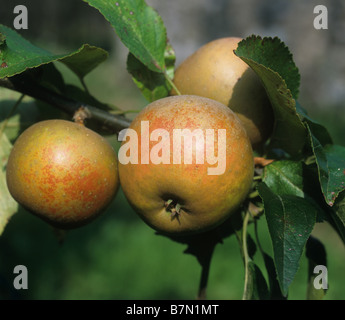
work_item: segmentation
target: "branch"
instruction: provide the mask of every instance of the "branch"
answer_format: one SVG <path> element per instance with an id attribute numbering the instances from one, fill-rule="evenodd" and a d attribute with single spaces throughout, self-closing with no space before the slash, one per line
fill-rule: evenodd
<path id="1" fill-rule="evenodd" d="M 60 109 L 73 116 L 81 107 L 87 116 L 88 119 L 93 119 L 103 126 L 104 126 L 111 131 L 117 133 L 123 129 L 128 128 L 131 122 L 129 119 L 119 115 L 113 115 L 108 112 L 87 104 L 73 100 L 50 90 L 34 82 L 32 78 L 26 77 L 21 75 L 8 78 L 0 78 L 0 86 L 12 90 L 16 91 L 47 103 L 55 107 Z"/>

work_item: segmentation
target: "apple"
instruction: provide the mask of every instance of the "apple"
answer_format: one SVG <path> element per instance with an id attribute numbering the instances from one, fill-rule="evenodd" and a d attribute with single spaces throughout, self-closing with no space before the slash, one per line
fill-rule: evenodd
<path id="1" fill-rule="evenodd" d="M 119 187 L 117 155 L 111 146 L 102 136 L 80 124 L 63 120 L 47 120 L 36 123 L 24 131 L 16 141 L 8 159 L 6 174 L 7 186 L 14 199 L 29 211 L 46 221 L 55 227 L 61 229 L 69 229 L 81 226 L 93 220 L 107 207 L 114 197 Z"/>
<path id="2" fill-rule="evenodd" d="M 253 70 L 243 61 L 232 52 L 237 48 L 238 44 L 242 39 L 237 37 L 227 37 L 214 40 L 206 44 L 184 60 L 176 69 L 173 82 L 180 92 L 182 94 L 198 95 L 219 101 L 227 106 L 237 114 L 246 130 L 254 149 L 260 149 L 271 135 L 274 123 L 274 117 L 271 105 L 265 90 L 259 78 Z M 176 91 L 172 90 L 170 95 L 177 95 Z"/>
<path id="3" fill-rule="evenodd" d="M 119 174 L 121 186 L 128 201 L 140 217 L 150 226 L 163 234 L 176 235 L 183 235 L 199 233 L 216 227 L 237 211 L 245 199 L 251 187 L 254 169 L 252 147 L 246 132 L 237 116 L 226 106 L 214 100 L 192 95 L 167 97 L 153 102 L 146 106 L 135 118 L 128 129 L 119 134 L 119 138 L 122 142 L 119 152 Z"/>

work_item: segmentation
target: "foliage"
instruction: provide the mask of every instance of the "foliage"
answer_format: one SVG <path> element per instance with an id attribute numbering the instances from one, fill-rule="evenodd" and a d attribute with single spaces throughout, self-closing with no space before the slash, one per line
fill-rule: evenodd
<path id="1" fill-rule="evenodd" d="M 197 237 L 172 239 L 188 245 L 187 253 L 195 255 L 203 268 L 208 268 L 214 247 L 226 237 L 237 236 L 245 267 L 245 281 L 243 299 L 286 299 L 291 285 L 299 268 L 303 251 L 307 248 L 307 258 L 310 264 L 309 273 L 308 299 L 322 299 L 326 292 L 316 293 L 311 284 L 313 277 L 310 267 L 319 264 L 326 264 L 325 248 L 319 240 L 310 237 L 316 222 L 328 221 L 345 243 L 345 148 L 334 144 L 326 128 L 309 117 L 297 100 L 299 91 L 300 75 L 289 50 L 280 39 L 253 35 L 240 42 L 234 53 L 250 66 L 261 79 L 272 105 L 275 117 L 274 131 L 263 152 L 256 156 L 274 159 L 269 165 L 257 166 L 252 192 L 239 214 L 239 221 L 229 221 L 219 228 Z M 142 0 L 123 1 L 85 0 L 90 5 L 96 8 L 110 23 L 128 50 L 127 69 L 136 84 L 148 101 L 153 101 L 168 95 L 173 83 L 175 56 L 172 46 L 167 40 L 166 30 L 160 15 Z M 63 75 L 54 67 L 53 63 L 64 63 L 77 75 L 84 87 L 84 92 L 78 92 L 78 96 L 96 102 L 95 98 L 90 95 L 83 81 L 84 77 L 107 58 L 107 51 L 85 44 L 74 52 L 62 55 L 55 55 L 35 46 L 8 27 L 0 25 L 0 82 L 4 87 L 9 79 L 18 85 L 24 77 L 30 76 L 38 89 L 42 87 L 70 98 L 76 98 L 76 92 L 64 83 Z M 19 208 L 8 193 L 5 182 L 6 163 L 11 144 L 7 136 L 6 124 L 13 114 L 12 109 L 1 124 L 0 137 L 0 158 L 1 162 L 0 181 L 0 234 L 9 219 Z M 247 231 L 247 226 L 252 223 L 256 226 L 266 220 L 273 248 L 273 258 L 262 249 L 258 236 L 252 240 Z M 261 253 L 268 276 L 268 282 L 255 261 L 257 247 Z M 200 241 L 195 241 L 200 237 L 209 245 L 207 252 L 200 250 Z M 207 283 L 207 274 L 203 274 L 200 290 L 204 290 Z"/>

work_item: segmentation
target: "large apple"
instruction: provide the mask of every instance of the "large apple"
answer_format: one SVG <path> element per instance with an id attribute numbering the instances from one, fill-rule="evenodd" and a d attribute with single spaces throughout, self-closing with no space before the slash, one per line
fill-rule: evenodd
<path id="1" fill-rule="evenodd" d="M 260 149 L 272 132 L 274 121 L 273 111 L 265 90 L 259 78 L 251 68 L 243 61 L 232 52 L 237 48 L 238 44 L 242 39 L 234 37 L 228 37 L 211 41 L 200 48 L 181 63 L 176 70 L 174 78 L 174 83 L 181 94 L 187 94 L 198 95 L 216 100 L 230 107 L 237 115 L 245 127 L 254 149 Z M 171 95 L 177 94 L 173 89 Z"/>
<path id="2" fill-rule="evenodd" d="M 120 140 L 123 140 L 119 153 L 119 175 L 122 188 L 129 202 L 141 218 L 149 225 L 162 233 L 180 235 L 196 233 L 208 230 L 222 223 L 241 206 L 251 187 L 254 169 L 252 148 L 246 132 L 237 116 L 226 106 L 216 101 L 202 97 L 190 95 L 166 97 L 151 103 L 142 110 L 133 121 L 128 129 L 120 134 Z"/>
<path id="3" fill-rule="evenodd" d="M 117 156 L 111 146 L 102 136 L 80 124 L 62 120 L 48 120 L 34 124 L 23 132 L 16 141 L 9 157 L 7 168 L 7 182 L 8 188 L 13 198 L 28 210 L 59 229 L 68 229 L 78 227 L 87 223 L 94 219 L 104 210 L 114 197 L 119 187 Z"/>

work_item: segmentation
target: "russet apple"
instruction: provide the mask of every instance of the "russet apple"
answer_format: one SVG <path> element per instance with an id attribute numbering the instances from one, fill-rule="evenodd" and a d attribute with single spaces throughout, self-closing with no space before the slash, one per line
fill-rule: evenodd
<path id="1" fill-rule="evenodd" d="M 252 147 L 246 132 L 237 116 L 226 106 L 214 100 L 191 95 L 168 97 L 152 102 L 141 111 L 130 125 L 129 129 L 120 134 L 122 143 L 119 153 L 119 175 L 122 188 L 127 199 L 137 213 L 148 225 L 162 233 L 180 235 L 196 233 L 211 229 L 224 221 L 240 207 L 251 188 L 254 168 Z"/>
<path id="2" fill-rule="evenodd" d="M 15 200 L 28 210 L 57 228 L 64 229 L 69 229 L 81 226 L 89 222 L 95 218 L 107 207 L 114 197 L 119 187 L 117 155 L 111 146 L 102 136 L 80 124 L 62 120 L 47 120 L 36 123 L 24 131 L 16 141 L 8 159 L 6 174 L 8 189 Z"/>
<path id="3" fill-rule="evenodd" d="M 227 106 L 237 114 L 246 130 L 250 139 L 254 149 L 260 149 L 272 133 L 274 122 L 274 117 L 271 105 L 265 90 L 259 78 L 253 70 L 243 61 L 232 52 L 237 48 L 238 44 L 242 39 L 235 37 L 228 37 L 214 40 L 206 44 L 184 60 L 176 69 L 173 82 L 180 92 L 182 94 L 198 95 L 219 101 Z M 176 95 L 176 91 L 172 89 L 171 94 Z"/>

